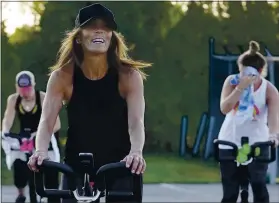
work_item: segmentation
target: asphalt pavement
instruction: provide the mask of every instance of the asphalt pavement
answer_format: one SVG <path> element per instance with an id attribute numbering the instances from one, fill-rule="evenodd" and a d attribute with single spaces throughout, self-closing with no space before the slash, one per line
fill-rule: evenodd
<path id="1" fill-rule="evenodd" d="M 220 184 L 167 184 L 161 183 L 163 184 L 148 184 L 144 185 L 144 191 L 143 202 L 193 202 L 220 202 L 222 194 L 222 189 Z M 16 189 L 12 186 L 2 186 L 1 197 L 2 202 L 14 202 L 16 197 Z M 279 184 L 275 185 L 268 185 L 268 188 L 270 196 L 270 202 L 279 202 Z M 250 202 L 252 202 L 252 192 L 250 187 Z M 26 202 L 30 202 L 28 196 Z M 26 192 L 28 193 L 28 189 Z"/>

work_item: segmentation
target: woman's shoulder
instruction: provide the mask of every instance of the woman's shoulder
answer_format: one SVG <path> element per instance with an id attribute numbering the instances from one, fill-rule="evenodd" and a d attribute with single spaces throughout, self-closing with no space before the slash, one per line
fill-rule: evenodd
<path id="1" fill-rule="evenodd" d="M 119 79 L 121 83 L 125 83 L 127 85 L 131 85 L 131 83 L 142 83 L 144 79 L 143 78 L 143 77 L 140 72 L 140 71 L 130 68 L 132 69 L 130 69 L 126 71 L 119 71 Z"/>
<path id="2" fill-rule="evenodd" d="M 267 93 L 267 95 L 277 95 L 279 97 L 278 89 L 274 86 L 276 85 L 274 85 L 269 81 L 265 79 L 262 79 L 266 81 Z"/>
<path id="3" fill-rule="evenodd" d="M 57 82 L 62 83 L 68 83 L 72 81 L 74 66 L 73 64 L 69 64 L 65 65 L 65 66 L 53 71 L 50 76 L 51 79 Z"/>

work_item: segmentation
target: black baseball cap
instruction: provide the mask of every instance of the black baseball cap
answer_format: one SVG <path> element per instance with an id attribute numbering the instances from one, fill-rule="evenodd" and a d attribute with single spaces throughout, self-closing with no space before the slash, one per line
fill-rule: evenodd
<path id="1" fill-rule="evenodd" d="M 19 78 L 17 82 L 18 82 L 18 87 L 28 87 L 32 86 L 32 84 L 30 76 L 26 74 L 22 74 Z"/>
<path id="2" fill-rule="evenodd" d="M 18 86 L 18 87 L 23 88 L 33 86 L 35 83 L 34 75 L 29 71 L 21 71 L 21 72 L 17 74 L 16 78 L 16 82 Z"/>
<path id="3" fill-rule="evenodd" d="M 80 9 L 75 22 L 75 27 L 81 27 L 93 19 L 102 19 L 107 23 L 108 27 L 112 29 L 113 30 L 117 30 L 117 26 L 113 12 L 104 6 L 98 3 L 97 3 L 87 6 Z"/>

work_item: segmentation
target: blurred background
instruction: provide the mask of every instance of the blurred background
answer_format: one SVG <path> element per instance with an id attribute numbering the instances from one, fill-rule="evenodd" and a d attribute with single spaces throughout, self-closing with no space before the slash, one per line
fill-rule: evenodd
<path id="1" fill-rule="evenodd" d="M 219 102 L 222 85 L 228 74 L 237 73 L 236 60 L 238 55 L 247 49 L 249 40 L 255 40 L 261 43 L 261 52 L 266 56 L 275 56 L 269 60 L 269 68 L 268 79 L 279 88 L 279 65 L 278 61 L 279 49 L 279 1 L 245 2 L 211 2 L 207 1 L 191 2 L 166 2 L 100 2 L 114 11 L 119 27 L 119 31 L 125 36 L 130 48 L 130 54 L 133 58 L 150 62 L 155 65 L 145 70 L 149 76 L 145 84 L 146 112 L 145 120 L 146 132 L 146 139 L 145 154 L 148 166 L 144 180 L 147 183 L 193 183 L 220 182 L 218 166 L 212 158 L 212 141 L 217 135 L 224 118 L 221 114 L 219 108 Z M 35 75 L 38 89 L 44 91 L 48 80 L 48 68 L 55 63 L 56 55 L 65 32 L 73 28 L 75 18 L 79 8 L 93 3 L 92 1 L 66 2 L 36 2 L 1 2 L 2 17 L 1 26 L 1 86 L 1 121 L 4 112 L 7 96 L 15 92 L 15 75 L 22 70 L 31 70 Z M 11 171 L 7 171 L 2 152 L 2 184 L 11 185 L 12 181 Z M 62 122 L 61 143 L 65 144 L 67 124 L 64 108 L 60 114 Z M 15 124 L 13 131 L 17 131 L 19 124 Z"/>

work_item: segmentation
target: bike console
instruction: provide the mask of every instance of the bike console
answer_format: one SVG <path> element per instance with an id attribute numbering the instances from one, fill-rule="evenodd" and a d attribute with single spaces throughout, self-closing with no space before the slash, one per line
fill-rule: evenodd
<path id="1" fill-rule="evenodd" d="M 82 172 L 88 174 L 92 173 L 94 167 L 94 163 L 93 154 L 91 153 L 79 153 L 79 158 L 81 166 Z"/>

